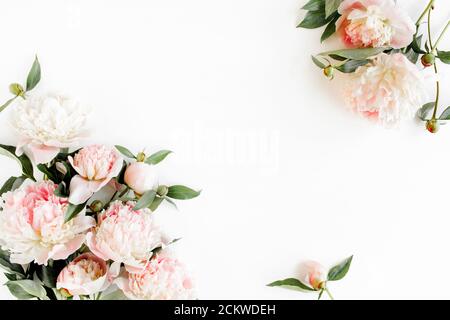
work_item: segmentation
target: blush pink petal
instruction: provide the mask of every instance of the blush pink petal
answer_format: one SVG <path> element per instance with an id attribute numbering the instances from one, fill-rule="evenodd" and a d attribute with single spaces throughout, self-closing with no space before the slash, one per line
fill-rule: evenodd
<path id="1" fill-rule="evenodd" d="M 90 181 L 83 178 L 79 175 L 73 177 L 70 184 L 70 189 L 69 202 L 76 205 L 86 202 L 94 193 L 100 190 L 105 183 L 102 181 Z"/>
<path id="2" fill-rule="evenodd" d="M 60 147 L 54 147 L 43 145 L 30 144 L 22 148 L 33 163 L 37 164 L 48 163 L 55 158 L 60 151 Z"/>
<path id="3" fill-rule="evenodd" d="M 49 253 L 49 258 L 55 260 L 60 260 L 67 259 L 71 254 L 79 249 L 82 245 L 84 243 L 85 237 L 84 235 L 80 235 L 75 237 L 71 240 L 64 244 L 59 245 L 55 245 L 53 248 Z"/>

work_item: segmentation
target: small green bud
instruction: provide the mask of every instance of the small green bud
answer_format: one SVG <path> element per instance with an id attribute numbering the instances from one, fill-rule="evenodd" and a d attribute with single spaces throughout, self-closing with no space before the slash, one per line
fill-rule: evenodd
<path id="1" fill-rule="evenodd" d="M 331 65 L 323 69 L 323 72 L 326 77 L 331 80 L 334 78 L 334 73 L 335 68 Z"/>
<path id="2" fill-rule="evenodd" d="M 431 133 L 436 133 L 439 129 L 439 124 L 436 119 L 431 119 L 426 122 L 426 129 Z"/>
<path id="3" fill-rule="evenodd" d="M 95 213 L 100 212 L 103 208 L 103 203 L 101 201 L 97 200 L 96 200 L 92 202 L 90 206 L 89 206 L 91 210 Z"/>
<path id="4" fill-rule="evenodd" d="M 422 56 L 421 61 L 424 67 L 429 67 L 433 65 L 434 65 L 435 61 L 435 56 L 431 53 L 427 53 Z"/>
<path id="5" fill-rule="evenodd" d="M 138 162 L 144 162 L 146 158 L 146 156 L 144 152 L 140 152 L 140 154 L 139 152 L 136 158 Z"/>
<path id="6" fill-rule="evenodd" d="M 9 85 L 9 90 L 13 95 L 18 96 L 23 96 L 24 92 L 25 92 L 23 87 L 19 84 L 17 83 L 13 83 Z"/>
<path id="7" fill-rule="evenodd" d="M 163 197 L 167 195 L 168 191 L 169 190 L 167 186 L 163 185 L 162 185 L 157 188 L 157 194 L 161 197 Z"/>

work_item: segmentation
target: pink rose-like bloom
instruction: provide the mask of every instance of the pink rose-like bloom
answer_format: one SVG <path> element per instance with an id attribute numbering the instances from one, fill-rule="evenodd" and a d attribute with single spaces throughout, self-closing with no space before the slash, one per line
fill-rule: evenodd
<path id="1" fill-rule="evenodd" d="M 81 149 L 73 158 L 69 155 L 68 159 L 72 166 L 77 171 L 78 175 L 72 178 L 70 185 L 70 191 L 69 202 L 75 204 L 80 204 L 86 201 L 96 192 L 106 185 L 109 181 L 120 173 L 123 163 L 123 159 L 115 149 L 106 146 L 98 145 L 93 145 Z"/>
<path id="2" fill-rule="evenodd" d="M 308 285 L 312 288 L 317 290 L 322 289 L 325 284 L 327 280 L 327 272 L 325 268 L 319 263 L 314 261 L 306 261 L 301 265 L 300 272 L 300 279 L 304 284 Z"/>
<path id="3" fill-rule="evenodd" d="M 403 54 L 399 53 L 389 55 L 382 53 L 377 56 L 368 64 L 357 69 L 355 73 L 351 76 L 344 94 L 350 107 L 366 117 L 374 120 L 387 127 L 396 127 L 404 119 L 409 119 L 413 117 L 420 106 L 422 106 L 426 98 L 426 93 L 423 76 L 416 66 L 407 59 Z"/>
<path id="4" fill-rule="evenodd" d="M 338 11 L 341 16 L 336 23 L 336 29 L 345 44 L 349 47 L 353 48 L 378 47 L 389 46 L 393 48 L 402 48 L 407 46 L 412 42 L 414 34 L 416 30 L 414 22 L 411 19 L 404 11 L 400 10 L 393 0 L 344 0 L 339 7 Z"/>
<path id="5" fill-rule="evenodd" d="M 72 296 L 87 295 L 91 295 L 106 290 L 113 280 L 109 268 L 104 260 L 101 259 L 91 253 L 85 253 L 75 259 L 61 271 L 57 279 L 57 290 L 64 289 Z"/>
<path id="6" fill-rule="evenodd" d="M 156 170 L 153 166 L 143 162 L 136 162 L 129 165 L 125 172 L 124 176 L 124 180 L 126 184 L 138 194 L 142 194 L 154 188 L 157 182 Z"/>
<path id="7" fill-rule="evenodd" d="M 145 268 L 152 254 L 152 250 L 163 245 L 162 235 L 158 227 L 155 222 L 150 210 L 146 208 L 140 210 L 134 211 L 135 202 L 123 203 L 119 201 L 115 201 L 110 205 L 108 209 L 102 212 L 98 216 L 98 223 L 97 227 L 87 234 L 87 245 L 92 252 L 99 257 L 105 260 L 112 260 L 116 263 L 124 263 L 126 268 L 130 272 L 140 272 Z"/>
<path id="8" fill-rule="evenodd" d="M 85 232 L 96 224 L 92 217 L 85 216 L 84 210 L 66 224 L 64 219 L 68 204 L 67 199 L 58 197 L 53 193 L 58 186 L 50 181 L 44 181 L 23 186 L 15 191 L 6 193 L 2 198 L 0 217 L 0 244 L 12 253 L 10 257 L 12 263 L 26 264 L 32 262 L 46 265 L 49 259 L 58 260 L 66 258 L 80 248 L 85 240 Z"/>
<path id="9" fill-rule="evenodd" d="M 177 260 L 165 254 L 156 254 L 150 261 L 143 272 L 131 274 L 126 272 L 114 281 L 129 299 L 138 300 L 183 300 L 196 299 L 192 281 L 185 269 L 184 265 Z"/>

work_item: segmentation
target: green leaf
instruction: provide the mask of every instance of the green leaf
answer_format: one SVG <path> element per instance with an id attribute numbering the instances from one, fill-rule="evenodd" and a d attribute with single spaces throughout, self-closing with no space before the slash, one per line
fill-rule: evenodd
<path id="1" fill-rule="evenodd" d="M 358 67 L 365 65 L 371 61 L 369 60 L 350 60 L 339 66 L 337 66 L 334 68 L 344 73 L 351 73 L 355 72 Z"/>
<path id="2" fill-rule="evenodd" d="M 107 294 L 101 295 L 99 300 L 129 300 L 124 294 L 122 291 L 123 290 L 117 290 Z"/>
<path id="3" fill-rule="evenodd" d="M 337 55 L 331 54 L 330 53 L 329 57 L 335 60 L 340 61 L 345 61 L 349 59 L 342 57 L 341 57 Z"/>
<path id="4" fill-rule="evenodd" d="M 59 274 L 66 265 L 66 262 L 63 260 L 58 260 L 51 262 L 53 263 L 51 267 L 42 265 L 37 271 L 38 278 L 39 278 L 46 287 L 51 288 L 55 288 L 56 286 L 57 278 Z"/>
<path id="5" fill-rule="evenodd" d="M 168 150 L 162 150 L 155 153 L 148 157 L 145 161 L 146 163 L 155 165 L 157 164 L 166 158 L 172 151 Z"/>
<path id="6" fill-rule="evenodd" d="M 18 162 L 22 169 L 23 175 L 35 181 L 34 177 L 33 176 L 33 166 L 29 158 L 24 154 L 20 155 L 22 156 L 18 156 L 14 153 L 16 152 L 16 148 L 12 146 L 4 145 L 0 144 L 0 154 L 8 157 Z"/>
<path id="7" fill-rule="evenodd" d="M 18 96 L 16 96 L 8 100 L 1 106 L 0 107 L 0 112 L 1 112 L 9 106 Z"/>
<path id="8" fill-rule="evenodd" d="M 174 199 L 182 200 L 186 200 L 194 198 L 200 195 L 201 191 L 196 191 L 188 187 L 180 185 L 173 185 L 175 186 L 170 186 L 167 195 L 167 197 Z"/>
<path id="9" fill-rule="evenodd" d="M 343 0 L 326 0 L 325 3 L 325 17 L 327 18 L 338 10 L 339 6 Z"/>
<path id="10" fill-rule="evenodd" d="M 429 120 L 428 117 L 428 116 L 430 112 L 435 106 L 435 102 L 431 102 L 424 105 L 420 108 L 419 109 L 416 114 L 418 118 L 424 121 Z"/>
<path id="11" fill-rule="evenodd" d="M 67 222 L 74 218 L 76 216 L 85 208 L 86 204 L 86 203 L 76 205 L 69 203 L 65 215 L 65 221 L 63 222 Z"/>
<path id="12" fill-rule="evenodd" d="M 336 32 L 336 22 L 338 19 L 340 15 L 336 13 L 332 17 L 332 19 L 328 24 L 321 36 L 321 43 L 327 39 L 331 36 Z"/>
<path id="13" fill-rule="evenodd" d="M 39 62 L 37 56 L 36 56 L 33 64 L 31 69 L 30 70 L 27 78 L 26 87 L 26 91 L 29 91 L 33 89 L 39 82 L 41 78 L 41 70 Z"/>
<path id="14" fill-rule="evenodd" d="M 54 195 L 61 198 L 68 198 L 69 196 L 67 192 L 66 187 L 64 182 L 60 182 L 54 192 Z"/>
<path id="15" fill-rule="evenodd" d="M 21 276 L 22 278 L 24 275 L 24 270 L 20 264 L 11 263 L 10 260 L 10 256 L 8 252 L 0 249 L 0 267 L 9 273 Z"/>
<path id="16" fill-rule="evenodd" d="M 322 69 L 326 68 L 326 65 L 316 58 L 317 57 L 311 56 L 312 60 L 316 66 L 317 66 Z"/>
<path id="17" fill-rule="evenodd" d="M 411 48 L 409 48 L 404 54 L 408 59 L 409 60 L 414 64 L 416 64 L 418 61 L 419 57 L 419 53 L 417 53 Z"/>
<path id="18" fill-rule="evenodd" d="M 122 146 L 118 145 L 115 146 L 118 151 L 125 156 L 129 158 L 137 159 L 136 158 L 136 156 L 128 149 Z"/>
<path id="19" fill-rule="evenodd" d="M 6 284 L 10 291 L 14 295 L 20 299 L 29 299 L 35 297 L 42 299 L 46 298 L 46 292 L 44 287 L 36 281 L 30 280 L 19 280 L 15 281 L 8 281 Z"/>
<path id="20" fill-rule="evenodd" d="M 58 183 L 58 180 L 45 164 L 38 164 L 37 166 L 38 170 L 42 172 L 46 176 L 53 182 Z"/>
<path id="21" fill-rule="evenodd" d="M 164 199 L 165 198 L 158 197 L 156 196 L 154 200 L 150 206 L 149 205 L 149 209 L 153 212 L 157 209 Z"/>
<path id="22" fill-rule="evenodd" d="M 377 48 L 373 48 L 351 49 L 346 49 L 331 51 L 320 53 L 320 55 L 325 56 L 335 55 L 344 58 L 355 60 L 364 60 L 368 58 L 376 55 L 380 53 L 389 49 L 391 49 L 388 47 L 381 47 Z"/>
<path id="23" fill-rule="evenodd" d="M 325 1 L 327 0 L 310 0 L 309 2 L 305 4 L 302 8 L 303 10 L 314 11 L 323 11 L 325 8 Z"/>
<path id="24" fill-rule="evenodd" d="M 294 287 L 299 288 L 303 290 L 310 291 L 316 291 L 316 290 L 304 284 L 300 281 L 298 279 L 292 278 L 288 278 L 288 279 L 276 281 L 269 284 L 266 286 L 272 287 L 285 286 L 290 287 Z"/>
<path id="25" fill-rule="evenodd" d="M 175 209 L 178 209 L 177 205 L 176 204 L 176 203 L 166 196 L 165 195 L 164 200 L 165 200 L 171 204 L 171 205 L 175 207 Z"/>
<path id="26" fill-rule="evenodd" d="M 410 46 L 413 51 L 419 54 L 423 54 L 427 53 L 423 50 L 421 48 L 422 41 L 423 35 L 421 35 L 417 37 L 414 37 L 413 41 Z"/>
<path id="27" fill-rule="evenodd" d="M 439 118 L 439 120 L 450 120 L 450 107 L 449 107 L 445 109 L 442 113 Z"/>
<path id="28" fill-rule="evenodd" d="M 345 277 L 345 276 L 348 272 L 353 258 L 353 256 L 350 256 L 350 257 L 346 259 L 337 265 L 331 268 L 329 272 L 328 273 L 328 281 L 336 281 L 340 280 Z"/>
<path id="29" fill-rule="evenodd" d="M 318 296 L 318 300 L 322 300 L 321 299 L 325 290 L 323 289 L 322 289 L 319 294 Z"/>
<path id="30" fill-rule="evenodd" d="M 330 20 L 325 18 L 325 14 L 324 11 L 308 11 L 305 17 L 297 27 L 298 28 L 302 28 L 313 29 L 318 28 L 327 24 Z"/>
<path id="31" fill-rule="evenodd" d="M 149 190 L 144 193 L 136 204 L 133 210 L 139 210 L 143 208 L 146 208 L 150 206 L 154 200 L 156 195 L 156 191 L 152 190 Z"/>
<path id="32" fill-rule="evenodd" d="M 0 196 L 9 191 L 11 191 L 14 185 L 14 184 L 18 178 L 19 177 L 10 177 L 4 184 L 0 190 Z"/>
<path id="33" fill-rule="evenodd" d="M 437 51 L 437 56 L 442 62 L 446 64 L 450 64 L 450 51 Z"/>

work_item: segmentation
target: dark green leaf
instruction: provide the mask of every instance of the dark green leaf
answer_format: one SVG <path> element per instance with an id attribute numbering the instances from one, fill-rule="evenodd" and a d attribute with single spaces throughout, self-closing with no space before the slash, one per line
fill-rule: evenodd
<path id="1" fill-rule="evenodd" d="M 67 222 L 74 218 L 76 216 L 85 208 L 86 204 L 87 203 L 76 205 L 69 203 L 68 207 L 65 214 L 65 222 Z"/>
<path id="2" fill-rule="evenodd" d="M 437 51 L 438 55 L 437 55 L 438 57 L 443 63 L 450 64 L 450 51 Z"/>
<path id="3" fill-rule="evenodd" d="M 69 196 L 67 192 L 66 187 L 64 182 L 60 182 L 54 192 L 54 195 L 61 198 L 65 198 L 69 197 Z"/>
<path id="4" fill-rule="evenodd" d="M 167 195 L 167 197 L 174 199 L 183 200 L 191 199 L 196 197 L 200 195 L 201 191 L 196 191 L 188 187 L 180 185 L 173 185 L 175 186 L 170 186 Z"/>
<path id="5" fill-rule="evenodd" d="M 1 106 L 0 107 L 0 112 L 1 112 L 9 106 L 17 97 L 17 96 L 14 97 L 8 100 Z"/>
<path id="6" fill-rule="evenodd" d="M 368 58 L 376 55 L 386 50 L 387 50 L 391 49 L 388 47 L 382 47 L 378 48 L 373 48 L 351 49 L 347 49 L 337 50 L 320 53 L 320 55 L 325 56 L 335 55 L 344 58 L 355 60 L 364 60 Z"/>
<path id="7" fill-rule="evenodd" d="M 442 113 L 439 118 L 439 120 L 450 120 L 450 107 L 449 107 L 445 109 Z"/>
<path id="8" fill-rule="evenodd" d="M 314 11 L 324 11 L 325 9 L 325 1 L 327 0 L 311 0 L 302 7 L 303 10 Z"/>
<path id="9" fill-rule="evenodd" d="M 414 37 L 413 41 L 410 46 L 413 51 L 419 54 L 423 54 L 427 53 L 425 51 L 421 49 L 421 46 L 423 35 L 421 35 L 417 37 Z"/>
<path id="10" fill-rule="evenodd" d="M 429 120 L 428 117 L 428 116 L 430 112 L 435 106 L 435 102 L 431 102 L 422 106 L 417 112 L 417 117 L 422 120 L 424 121 Z"/>
<path id="11" fill-rule="evenodd" d="M 21 280 L 16 278 L 18 277 L 14 274 L 4 273 L 4 276 L 10 281 L 12 281 Z"/>
<path id="12" fill-rule="evenodd" d="M 322 289 L 319 294 L 318 296 L 318 300 L 320 300 L 322 298 L 324 291 L 324 289 Z"/>
<path id="13" fill-rule="evenodd" d="M 408 59 L 409 60 L 414 64 L 416 64 L 419 58 L 419 53 L 417 53 L 411 48 L 404 53 L 404 54 Z"/>
<path id="14" fill-rule="evenodd" d="M 122 146 L 118 145 L 115 146 L 118 151 L 125 156 L 129 158 L 133 158 L 136 159 L 136 156 L 128 149 Z"/>
<path id="15" fill-rule="evenodd" d="M 330 53 L 329 57 L 335 60 L 340 61 L 345 61 L 349 59 L 342 57 L 341 57 L 337 55 L 331 54 Z"/>
<path id="16" fill-rule="evenodd" d="M 58 183 L 58 180 L 52 172 L 50 172 L 49 168 L 44 164 L 38 164 L 37 167 L 39 171 L 40 171 L 53 182 L 56 183 Z"/>
<path id="17" fill-rule="evenodd" d="M 27 78 L 26 87 L 26 91 L 29 91 L 33 89 L 39 82 L 41 78 L 41 70 L 39 62 L 37 56 L 36 56 L 33 64 L 31 69 L 30 70 Z"/>
<path id="18" fill-rule="evenodd" d="M 43 286 L 36 281 L 30 280 L 18 280 L 16 281 L 8 281 L 6 284 L 13 295 L 14 295 L 20 299 L 24 299 L 28 299 L 35 297 L 42 299 L 46 297 L 46 292 Z M 16 294 L 22 296 L 19 298 Z"/>
<path id="19" fill-rule="evenodd" d="M 313 56 L 311 56 L 312 60 L 316 66 L 317 66 L 322 69 L 323 69 L 327 66 L 315 57 Z"/>
<path id="20" fill-rule="evenodd" d="M 33 176 L 33 166 L 29 158 L 24 154 L 23 153 L 20 157 L 16 155 L 16 148 L 12 146 L 4 145 L 0 144 L 0 154 L 8 157 L 18 162 L 22 169 L 23 175 L 33 180 L 35 180 Z"/>
<path id="21" fill-rule="evenodd" d="M 358 67 L 365 65 L 371 61 L 369 60 L 349 60 L 343 64 L 335 67 L 338 70 L 344 73 L 351 73 L 355 72 Z"/>
<path id="22" fill-rule="evenodd" d="M 298 28 L 304 28 L 311 29 L 318 28 L 327 24 L 330 20 L 325 18 L 325 13 L 322 11 L 308 11 L 305 17 L 302 21 L 297 27 Z"/>
<path id="23" fill-rule="evenodd" d="M 156 191 L 152 190 L 149 190 L 144 193 L 136 204 L 133 210 L 139 210 L 143 208 L 146 208 L 150 206 L 154 200 L 156 195 Z"/>
<path id="24" fill-rule="evenodd" d="M 9 191 L 13 188 L 15 181 L 16 183 L 17 177 L 10 177 L 4 184 L 0 190 L 0 196 Z"/>
<path id="25" fill-rule="evenodd" d="M 325 16 L 328 17 L 332 14 L 336 12 L 338 10 L 339 6 L 343 0 L 326 0 L 325 3 Z"/>
<path id="26" fill-rule="evenodd" d="M 153 154 L 146 159 L 145 162 L 149 164 L 153 164 L 153 165 L 157 164 L 166 158 L 172 151 L 166 150 L 162 150 Z"/>
<path id="27" fill-rule="evenodd" d="M 300 281 L 298 279 L 292 278 L 288 278 L 288 279 L 276 281 L 267 285 L 270 287 L 276 287 L 280 286 L 295 287 L 303 290 L 310 291 L 317 291 L 312 288 L 304 284 Z"/>
<path id="28" fill-rule="evenodd" d="M 338 19 L 340 15 L 336 13 L 332 17 L 332 19 L 328 24 L 321 36 L 321 42 L 325 41 L 327 39 L 331 36 L 336 32 L 336 22 Z"/>
<path id="29" fill-rule="evenodd" d="M 336 281 L 340 280 L 345 277 L 345 276 L 348 272 L 353 258 L 353 256 L 350 256 L 350 257 L 346 259 L 337 265 L 331 268 L 329 272 L 328 273 L 328 281 Z"/>
<path id="30" fill-rule="evenodd" d="M 153 212 L 157 209 L 164 199 L 165 198 L 163 198 L 156 196 L 154 200 L 150 206 L 149 209 Z"/>
<path id="31" fill-rule="evenodd" d="M 56 281 L 59 274 L 66 265 L 65 261 L 63 260 L 56 260 L 58 261 L 53 261 L 53 263 L 52 267 L 48 266 L 44 266 L 42 265 L 37 271 L 37 275 L 44 285 L 50 288 L 55 288 L 56 286 Z"/>

